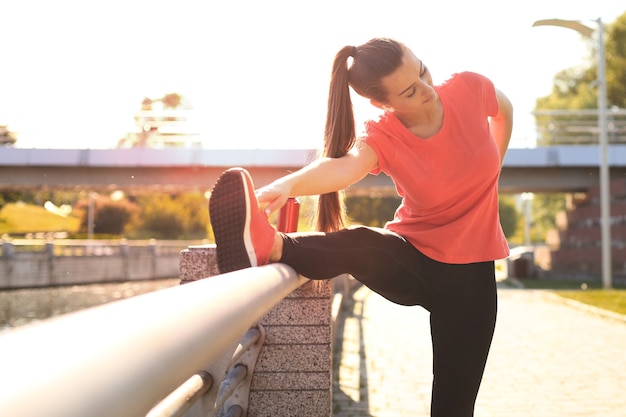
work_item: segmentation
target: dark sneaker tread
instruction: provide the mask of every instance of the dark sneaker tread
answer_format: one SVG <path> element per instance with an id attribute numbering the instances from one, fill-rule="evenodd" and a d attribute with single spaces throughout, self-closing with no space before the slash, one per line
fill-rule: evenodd
<path id="1" fill-rule="evenodd" d="M 241 174 L 234 172 L 225 172 L 218 180 L 213 189 L 209 204 L 210 217 L 217 246 L 217 260 L 220 273 L 225 273 L 250 267 L 251 265 L 244 243 L 244 231 L 246 216 L 245 191 Z"/>

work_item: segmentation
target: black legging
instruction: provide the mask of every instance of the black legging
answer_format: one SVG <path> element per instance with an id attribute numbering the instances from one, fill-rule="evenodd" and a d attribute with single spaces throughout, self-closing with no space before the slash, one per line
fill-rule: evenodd
<path id="1" fill-rule="evenodd" d="M 431 417 L 473 417 L 473 410 L 495 328 L 497 301 L 494 261 L 459 265 L 441 263 L 426 257 L 404 238 L 392 232 L 377 228 L 357 227 L 333 233 L 305 233 L 284 235 L 284 249 L 280 262 L 290 265 L 299 273 L 311 279 L 328 279 L 347 273 L 371 289 L 394 303 L 405 305 L 421 305 L 431 313 L 430 317 L 433 352 L 433 380 Z"/>

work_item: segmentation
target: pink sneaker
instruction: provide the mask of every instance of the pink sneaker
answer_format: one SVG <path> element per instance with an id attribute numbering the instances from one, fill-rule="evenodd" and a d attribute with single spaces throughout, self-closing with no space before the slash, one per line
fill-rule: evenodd
<path id="1" fill-rule="evenodd" d="M 266 265 L 269 261 L 269 255 L 274 243 L 276 229 L 270 225 L 265 214 L 259 208 L 252 180 L 248 172 L 242 168 L 231 168 L 223 173 L 217 181 L 213 189 L 209 203 L 209 213 L 217 247 L 217 260 L 220 273 L 225 273 L 245 268 Z"/>

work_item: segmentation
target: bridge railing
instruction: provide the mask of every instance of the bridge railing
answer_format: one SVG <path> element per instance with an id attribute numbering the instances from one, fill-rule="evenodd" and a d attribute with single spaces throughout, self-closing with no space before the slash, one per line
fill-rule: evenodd
<path id="1" fill-rule="evenodd" d="M 599 144 L 598 109 L 586 109 L 584 110 L 542 110 L 533 112 L 537 128 L 537 143 L 541 146 L 549 146 L 569 144 L 575 145 L 588 144 Z M 626 144 L 626 109 L 615 109 L 606 111 L 608 140 L 610 144 Z"/>
<path id="2" fill-rule="evenodd" d="M 47 253 L 51 256 L 61 257 L 66 256 L 109 256 L 122 255 L 130 251 L 141 251 L 154 253 L 162 255 L 178 254 L 188 246 L 208 243 L 201 240 L 193 241 L 167 240 L 148 239 L 144 240 L 110 239 L 57 239 L 35 238 L 18 238 L 14 239 L 0 239 L 0 255 L 5 258 L 21 253 Z"/>
<path id="3" fill-rule="evenodd" d="M 249 401 L 256 401 L 256 415 L 282 415 L 281 410 L 290 409 L 289 415 L 330 415 L 330 355 L 330 302 L 329 291 L 317 288 L 306 290 L 299 288 L 308 281 L 281 263 L 221 275 L 75 313 L 37 324 L 11 330 L 0 335 L 0 411 L 10 416 L 85 417 L 114 416 L 121 417 L 179 415 L 175 409 L 182 411 L 189 406 L 184 399 L 206 391 L 186 415 L 216 415 L 215 405 L 218 398 L 219 383 L 235 359 L 244 354 L 242 348 L 257 345 L 259 338 L 265 338 L 256 367 L 257 380 L 250 381 L 253 366 L 244 363 L 233 368 L 230 383 L 246 379 L 254 386 Z M 317 386 L 297 398 L 307 374 L 318 374 Z M 328 299 L 317 313 L 310 292 Z M 315 346 L 311 346 L 311 340 L 320 332 L 328 334 Z M 206 248 L 199 248 L 194 254 L 206 258 Z M 292 335 L 280 334 L 286 328 Z M 298 411 L 298 405 L 310 409 Z M 256 329 L 242 338 L 256 324 Z M 283 387 L 278 391 L 273 383 Z M 278 402 L 272 395 L 282 397 Z M 325 330 L 314 327 L 321 324 Z M 272 371 L 272 362 L 278 367 Z"/>

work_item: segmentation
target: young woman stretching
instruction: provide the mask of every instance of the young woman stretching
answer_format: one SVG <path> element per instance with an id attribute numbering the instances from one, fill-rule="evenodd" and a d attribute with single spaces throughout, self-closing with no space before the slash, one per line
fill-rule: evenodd
<path id="1" fill-rule="evenodd" d="M 512 130 L 512 106 L 508 99 L 485 77 L 471 72 L 457 73 L 442 85 L 434 86 L 427 66 L 403 44 L 390 39 L 373 39 L 358 47 L 346 46 L 335 57 L 330 88 L 325 136 L 325 155 L 311 164 L 256 191 L 249 175 L 243 168 L 227 170 L 214 186 L 209 208 L 217 245 L 218 266 L 222 273 L 272 262 L 285 263 L 309 279 L 328 279 L 347 273 L 392 302 L 404 305 L 421 305 L 430 312 L 433 358 L 432 417 L 459 417 L 472 416 L 495 326 L 497 304 L 494 261 L 508 256 L 508 246 L 499 223 L 498 206 L 498 178 Z M 337 192 L 358 181 L 368 174 L 384 172 L 392 178 L 402 201 L 393 219 L 383 228 L 357 227 L 343 228 L 342 207 Z M 319 195 L 318 232 L 280 234 L 267 222 L 267 215 L 284 205 L 289 196 Z M 349 87 L 384 111 L 378 119 L 366 122 L 365 131 L 357 140 Z"/>

